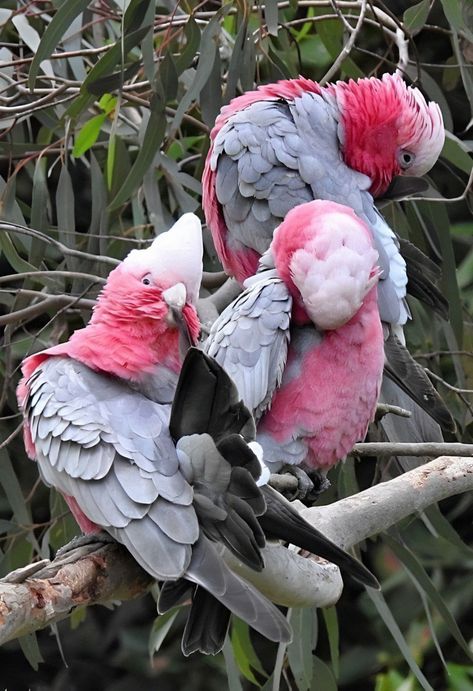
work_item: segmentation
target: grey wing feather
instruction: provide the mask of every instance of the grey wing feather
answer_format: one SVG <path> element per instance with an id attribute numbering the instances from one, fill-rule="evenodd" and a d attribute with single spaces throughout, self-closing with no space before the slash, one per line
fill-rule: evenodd
<path id="1" fill-rule="evenodd" d="M 339 120 L 340 112 L 331 94 L 306 93 L 289 103 L 269 101 L 256 102 L 232 116 L 216 136 L 211 164 L 216 173 L 216 196 L 221 205 L 230 237 L 262 254 L 268 249 L 275 228 L 293 207 L 315 199 L 325 199 L 348 205 L 371 226 L 383 273 L 378 289 L 379 294 L 381 318 L 388 323 L 405 323 L 409 313 L 405 300 L 406 284 L 406 270 L 395 235 L 377 211 L 369 191 L 372 180 L 344 164 L 341 152 L 343 136 Z"/>
<path id="2" fill-rule="evenodd" d="M 258 279 L 225 309 L 213 325 L 209 335 L 203 346 L 204 351 L 216 360 L 233 380 L 244 403 L 258 419 L 268 406 L 275 390 L 280 383 L 285 366 L 290 335 L 289 330 L 292 300 L 283 281 L 273 275 L 273 272 L 266 272 L 258 275 Z"/>
<path id="3" fill-rule="evenodd" d="M 29 380 L 30 394 L 25 410 L 36 451 L 39 468 L 46 483 L 55 486 L 66 495 L 74 497 L 84 514 L 93 522 L 103 527 L 129 550 L 136 560 L 158 579 L 176 578 L 182 575 L 190 562 L 192 547 L 199 535 L 199 525 L 192 503 L 193 491 L 180 470 L 176 451 L 168 430 L 170 406 L 156 403 L 119 381 L 100 375 L 79 362 L 66 358 L 49 358 Z"/>
<path id="4" fill-rule="evenodd" d="M 269 639 L 275 641 L 289 641 L 291 637 L 291 630 L 287 621 L 280 611 L 255 588 L 231 571 L 219 556 L 213 544 L 202 536 L 194 547 L 192 559 L 187 571 L 186 578 L 203 587 L 232 612 L 244 620 L 253 628 Z"/>

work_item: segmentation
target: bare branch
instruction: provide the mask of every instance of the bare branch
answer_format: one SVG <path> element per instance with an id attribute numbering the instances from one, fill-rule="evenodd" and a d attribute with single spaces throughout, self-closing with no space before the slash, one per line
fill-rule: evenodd
<path id="1" fill-rule="evenodd" d="M 392 456 L 415 456 L 419 457 L 424 456 L 436 457 L 442 454 L 463 457 L 473 457 L 473 444 L 434 442 L 408 443 L 398 442 L 393 443 L 387 442 L 369 442 L 356 444 L 350 454 L 354 456 L 375 456 L 384 458 Z"/>
<path id="2" fill-rule="evenodd" d="M 113 543 L 104 545 L 75 549 L 58 556 L 52 563 L 42 564 L 38 571 L 34 564 L 12 573 L 0 582 L 0 644 L 64 618 L 77 606 L 129 599 L 146 592 L 150 584 L 149 578 L 122 547 Z M 468 458 L 443 456 L 387 482 L 381 483 L 355 495 L 326 506 L 307 508 L 296 502 L 306 520 L 344 549 L 349 549 L 362 540 L 380 533 L 413 513 L 422 511 L 435 502 L 473 489 L 473 465 Z M 275 601 L 290 606 L 325 606 L 335 603 L 341 594 L 342 584 L 337 567 L 316 557 L 307 559 L 279 545 L 272 544 L 264 549 L 265 569 L 260 573 L 252 571 L 237 561 L 232 555 L 225 553 L 225 558 L 231 566 Z"/>
<path id="3" fill-rule="evenodd" d="M 88 550 L 81 547 L 66 554 L 51 562 L 44 560 L 40 563 L 41 569 L 37 570 L 34 564 L 26 567 L 26 571 L 21 570 L 14 572 L 0 582 L 0 645 L 10 640 L 45 627 L 67 617 L 78 605 L 89 605 L 133 598 L 145 593 L 152 583 L 151 579 L 132 558 L 124 548 L 117 544 L 92 545 Z"/>

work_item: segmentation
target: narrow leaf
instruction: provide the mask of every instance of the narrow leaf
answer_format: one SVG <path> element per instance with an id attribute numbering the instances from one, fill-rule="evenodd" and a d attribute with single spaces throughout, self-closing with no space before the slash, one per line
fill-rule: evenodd
<path id="1" fill-rule="evenodd" d="M 151 113 L 140 150 L 134 163 L 130 171 L 123 184 L 109 206 L 109 210 L 116 209 L 124 203 L 128 201 L 131 195 L 142 181 L 144 175 L 152 163 L 155 155 L 158 150 L 164 136 L 166 125 L 166 120 L 164 110 L 164 104 L 161 100 L 155 99 L 151 106 Z"/>
<path id="2" fill-rule="evenodd" d="M 106 113 L 102 113 L 95 116 L 86 123 L 84 125 L 76 136 L 74 145 L 72 155 L 77 158 L 81 156 L 95 144 L 100 132 L 101 128 L 107 117 Z"/>
<path id="3" fill-rule="evenodd" d="M 232 647 L 229 640 L 228 636 L 227 636 L 222 650 L 225 662 L 228 682 L 228 691 L 243 691 L 238 670 L 233 653 Z"/>
<path id="4" fill-rule="evenodd" d="M 408 645 L 381 592 L 369 588 L 365 590 L 367 595 L 371 600 L 383 621 L 393 637 L 411 670 L 424 690 L 425 691 L 434 691 L 433 687 L 431 686 L 416 662 Z"/>
<path id="5" fill-rule="evenodd" d="M 247 679 L 254 684 L 259 685 L 258 681 L 253 674 L 253 670 L 257 671 L 266 678 L 268 676 L 264 670 L 256 654 L 252 644 L 249 632 L 249 628 L 247 624 L 238 618 L 233 618 L 231 636 L 231 642 L 235 659 L 240 671 L 243 675 Z"/>
<path id="6" fill-rule="evenodd" d="M 292 643 L 288 646 L 287 651 L 288 662 L 297 685 L 298 691 L 307 691 L 311 686 L 313 663 L 312 649 L 314 611 L 309 608 L 294 608 L 292 611 L 290 621 L 294 636 Z"/>
<path id="7" fill-rule="evenodd" d="M 180 609 L 174 609 L 160 615 L 155 620 L 150 635 L 148 647 L 149 656 L 151 657 L 158 652 L 172 626 L 173 623 L 179 613 Z"/>
<path id="8" fill-rule="evenodd" d="M 401 543 L 386 534 L 384 538 L 389 547 L 399 559 L 404 566 L 412 575 L 430 599 L 443 619 L 451 634 L 469 658 L 473 660 L 473 655 L 456 622 L 448 607 L 422 565 L 417 558 L 414 553 Z"/>
<path id="9" fill-rule="evenodd" d="M 328 607 L 322 609 L 323 616 L 328 636 L 331 658 L 333 672 L 335 677 L 338 678 L 339 674 L 339 628 L 336 608 L 334 606 Z"/>
<path id="10" fill-rule="evenodd" d="M 403 18 L 404 27 L 413 35 L 419 32 L 425 24 L 430 10 L 430 0 L 420 0 L 422 1 L 413 6 L 408 8 L 404 13 Z"/>
<path id="11" fill-rule="evenodd" d="M 38 646 L 37 638 L 35 633 L 30 633 L 19 638 L 18 641 L 25 656 L 32 668 L 37 671 L 40 663 L 44 661 Z"/>
<path id="12" fill-rule="evenodd" d="M 90 0 L 68 0 L 62 3 L 44 32 L 31 64 L 28 79 L 28 83 L 30 90 L 34 89 L 36 78 L 40 68 L 41 62 L 50 56 L 73 21 L 80 13 L 86 9 L 89 4 Z"/>

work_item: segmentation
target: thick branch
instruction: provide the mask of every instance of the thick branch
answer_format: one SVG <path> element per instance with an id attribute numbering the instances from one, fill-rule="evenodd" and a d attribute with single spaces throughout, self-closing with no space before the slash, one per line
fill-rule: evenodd
<path id="1" fill-rule="evenodd" d="M 330 505 L 303 509 L 301 513 L 307 521 L 344 549 L 348 549 L 365 539 L 383 532 L 411 514 L 421 512 L 431 505 L 444 499 L 473 489 L 473 463 L 472 458 L 443 456 L 393 479 L 376 485 L 364 491 Z"/>
<path id="2" fill-rule="evenodd" d="M 38 570 L 36 564 L 15 572 L 0 582 L 0 644 L 64 618 L 77 606 L 129 599 L 146 592 L 151 580 L 121 547 L 113 543 L 98 547 L 92 545 L 84 555 L 84 548 L 74 549 Z M 389 481 L 327 506 L 308 508 L 301 506 L 301 513 L 309 522 L 343 548 L 348 549 L 363 540 L 387 529 L 412 513 L 420 512 L 437 501 L 473 489 L 473 463 L 469 458 L 444 456 Z M 225 557 L 232 567 L 251 581 L 274 601 L 291 606 L 325 606 L 336 603 L 341 593 L 342 584 L 338 568 L 316 557 L 307 559 L 279 545 L 270 545 L 263 551 L 266 566 L 262 573 L 252 572 L 227 553 Z"/>
<path id="3" fill-rule="evenodd" d="M 146 592 L 152 583 L 151 579 L 138 565 L 123 547 L 114 543 L 110 544 L 89 545 L 87 549 L 83 547 L 72 550 L 50 562 L 41 562 L 39 571 L 34 564 L 14 572 L 0 582 L 0 645 L 10 640 L 42 628 L 67 617 L 76 606 L 89 605 L 119 600 L 131 599 Z"/>

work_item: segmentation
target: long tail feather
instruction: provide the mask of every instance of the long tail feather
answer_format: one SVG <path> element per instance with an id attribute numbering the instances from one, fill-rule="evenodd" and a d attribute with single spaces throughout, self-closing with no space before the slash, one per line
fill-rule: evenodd
<path id="1" fill-rule="evenodd" d="M 385 341 L 385 352 L 386 360 L 384 370 L 385 374 L 392 380 L 446 431 L 454 432 L 457 427 L 448 409 L 432 384 L 424 370 L 412 357 L 408 351 L 400 342 L 393 333 Z"/>
<path id="2" fill-rule="evenodd" d="M 380 586 L 376 578 L 364 565 L 340 548 L 305 521 L 284 497 L 267 485 L 263 491 L 267 506 L 267 512 L 258 519 L 268 539 L 280 539 L 293 544 L 314 554 L 318 555 L 339 566 L 342 572 L 363 584 L 379 590 Z"/>

